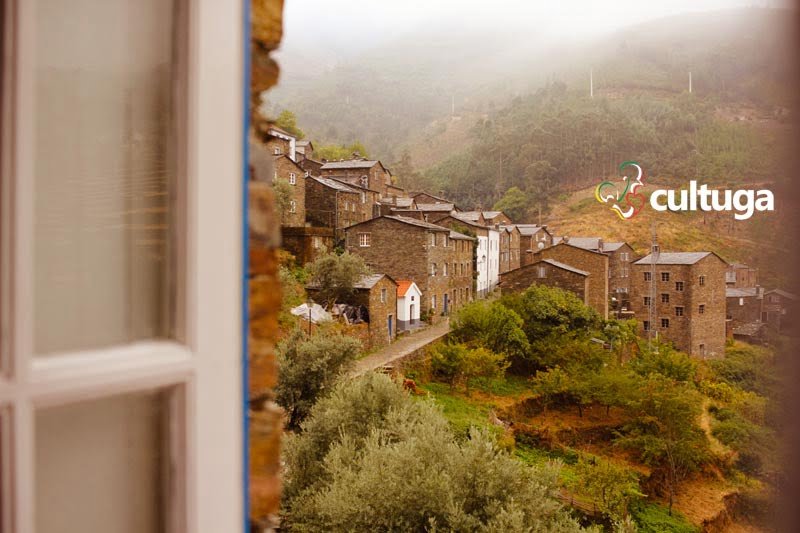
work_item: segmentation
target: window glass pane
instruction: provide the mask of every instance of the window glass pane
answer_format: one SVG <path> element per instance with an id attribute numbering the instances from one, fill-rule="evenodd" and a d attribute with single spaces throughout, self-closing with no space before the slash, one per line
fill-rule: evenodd
<path id="1" fill-rule="evenodd" d="M 35 302 L 35 349 L 38 354 L 98 347 L 170 335 L 167 294 L 170 212 L 169 196 L 173 185 L 173 155 L 169 136 L 172 113 L 173 39 L 173 3 L 165 0 L 38 0 L 36 13 L 35 116 Z"/>
<path id="2" fill-rule="evenodd" d="M 128 533 L 158 532 L 164 530 L 163 490 L 167 459 L 161 455 L 165 447 L 164 397 L 162 392 L 121 396 L 40 410 L 35 417 L 36 444 L 35 455 L 36 516 L 35 521 L 37 533 L 105 533 L 109 532 Z"/>

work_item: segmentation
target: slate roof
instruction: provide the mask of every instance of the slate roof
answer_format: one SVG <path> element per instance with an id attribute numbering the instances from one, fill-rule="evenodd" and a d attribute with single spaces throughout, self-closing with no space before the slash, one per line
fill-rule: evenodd
<path id="1" fill-rule="evenodd" d="M 605 252 L 610 252 L 618 250 L 618 249 L 626 244 L 625 242 L 604 242 L 603 244 L 602 251 Z"/>
<path id="2" fill-rule="evenodd" d="M 602 246 L 601 242 L 603 240 L 599 237 L 569 237 L 567 243 L 580 248 L 593 251 L 601 251 Z"/>
<path id="3" fill-rule="evenodd" d="M 324 170 L 346 169 L 355 168 L 370 168 L 379 163 L 379 160 L 368 160 L 354 159 L 356 160 L 332 161 L 324 163 L 321 168 Z"/>
<path id="4" fill-rule="evenodd" d="M 739 298 L 744 297 L 752 297 L 757 295 L 757 288 L 726 288 L 726 297 L 730 298 L 733 297 Z"/>
<path id="5" fill-rule="evenodd" d="M 688 265 L 695 264 L 714 252 L 661 252 L 658 257 L 656 264 L 665 265 Z M 651 264 L 651 254 L 648 255 L 633 263 L 638 265 L 645 264 Z"/>
<path id="6" fill-rule="evenodd" d="M 452 239 L 467 240 L 474 241 L 475 239 L 471 237 L 455 231 L 451 230 L 450 233 L 450 238 Z"/>
<path id="7" fill-rule="evenodd" d="M 464 211 L 458 213 L 458 217 L 467 220 L 474 222 L 478 221 L 481 215 L 481 211 Z"/>
<path id="8" fill-rule="evenodd" d="M 428 204 L 424 203 L 420 204 L 418 202 L 417 206 L 417 210 L 422 211 L 451 211 L 455 208 L 454 204 L 450 203 L 442 203 Z"/>
<path id="9" fill-rule="evenodd" d="M 484 217 L 489 219 L 494 218 L 504 213 L 501 211 L 483 211 L 482 213 Z"/>
<path id="10" fill-rule="evenodd" d="M 519 230 L 521 235 L 526 236 L 532 236 L 544 229 L 544 226 L 541 226 L 533 224 L 515 224 L 514 226 Z"/>
<path id="11" fill-rule="evenodd" d="M 374 274 L 363 277 L 352 286 L 356 289 L 370 289 L 376 285 L 379 281 L 385 277 L 394 282 L 390 277 L 385 274 Z"/>
<path id="12" fill-rule="evenodd" d="M 414 218 L 401 216 L 397 215 L 390 215 L 392 216 L 385 215 L 377 218 L 384 218 L 394 220 L 411 225 L 416 226 L 427 229 L 450 232 L 450 229 L 446 228 L 420 220 Z M 363 224 L 363 222 L 359 224 Z"/>
<path id="13" fill-rule="evenodd" d="M 797 296 L 784 290 L 780 289 L 775 289 L 768 291 L 764 294 L 769 294 L 774 293 L 792 300 L 797 300 Z"/>
<path id="14" fill-rule="evenodd" d="M 550 259 L 544 259 L 533 264 L 534 265 L 540 262 L 544 262 L 556 267 L 579 274 L 579 275 L 588 276 L 589 272 L 584 271 L 571 266 L 561 262 Z"/>
<path id="15" fill-rule="evenodd" d="M 330 179 L 330 178 L 310 176 L 309 178 L 318 182 L 330 188 L 334 189 L 338 191 L 360 194 L 359 191 L 337 180 Z"/>

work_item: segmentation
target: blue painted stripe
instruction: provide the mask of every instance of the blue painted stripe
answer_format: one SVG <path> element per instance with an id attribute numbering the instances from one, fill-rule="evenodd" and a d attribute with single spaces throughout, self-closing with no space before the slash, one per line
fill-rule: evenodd
<path id="1" fill-rule="evenodd" d="M 241 326 L 242 396 L 242 446 L 243 518 L 243 533 L 249 533 L 250 492 L 249 487 L 250 480 L 249 471 L 249 378 L 248 355 L 249 317 L 249 225 L 248 214 L 249 196 L 248 192 L 249 172 L 249 144 L 248 139 L 250 123 L 250 117 L 251 43 L 251 17 L 250 0 L 242 0 L 243 18 L 242 66 L 243 70 L 242 81 L 242 185 L 242 226 L 241 230 L 242 246 Z"/>

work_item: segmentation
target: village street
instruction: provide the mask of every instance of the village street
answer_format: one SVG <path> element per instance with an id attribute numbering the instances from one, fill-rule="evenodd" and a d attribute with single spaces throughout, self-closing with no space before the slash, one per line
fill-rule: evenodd
<path id="1" fill-rule="evenodd" d="M 404 357 L 446 335 L 449 331 L 449 318 L 446 318 L 437 324 L 407 335 L 372 354 L 356 362 L 355 368 L 350 375 L 354 377 L 379 368 Z"/>

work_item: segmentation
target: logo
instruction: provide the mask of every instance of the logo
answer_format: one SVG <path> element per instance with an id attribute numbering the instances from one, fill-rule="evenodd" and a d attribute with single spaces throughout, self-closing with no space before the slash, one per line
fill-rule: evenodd
<path id="1" fill-rule="evenodd" d="M 698 185 L 697 181 L 691 180 L 686 189 L 657 189 L 649 197 L 650 206 L 657 212 L 673 211 L 672 212 L 703 210 L 701 211 L 734 212 L 735 220 L 745 220 L 751 218 L 755 211 L 774 211 L 774 196 L 771 190 L 766 189 L 756 190 L 723 190 L 710 188 L 705 184 Z M 626 176 L 621 177 L 622 190 L 610 181 L 603 181 L 595 188 L 595 197 L 599 203 L 608 205 L 623 220 L 631 219 L 640 212 L 647 202 L 645 196 L 636 192 L 644 185 L 642 167 L 636 161 L 625 161 L 619 167 L 621 172 L 627 167 L 633 167 L 637 173 L 634 178 Z"/>
<path id="2" fill-rule="evenodd" d="M 603 204 L 611 204 L 610 209 L 613 211 L 623 220 L 631 219 L 641 211 L 647 201 L 644 196 L 637 194 L 637 190 L 644 185 L 643 180 L 643 172 L 641 167 L 636 161 L 625 161 L 618 167 L 621 171 L 630 166 L 636 169 L 637 173 L 636 178 L 631 178 L 627 176 L 623 176 L 621 180 L 624 187 L 621 192 L 611 181 L 603 181 L 595 188 L 595 196 L 598 201 Z"/>

